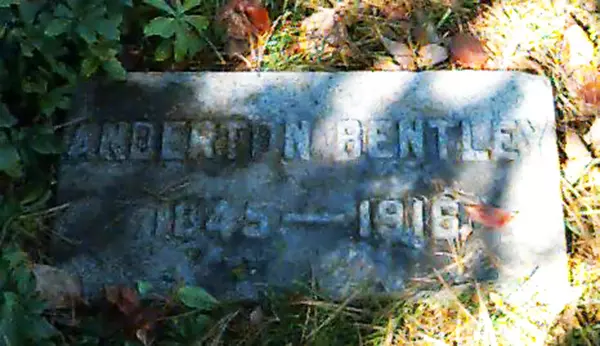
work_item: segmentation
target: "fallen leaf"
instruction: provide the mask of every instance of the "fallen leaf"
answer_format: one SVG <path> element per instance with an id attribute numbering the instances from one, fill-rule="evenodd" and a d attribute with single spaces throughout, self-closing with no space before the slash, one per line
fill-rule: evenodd
<path id="1" fill-rule="evenodd" d="M 249 319 L 251 324 L 256 325 L 257 325 L 261 324 L 264 318 L 264 314 L 262 308 L 259 306 L 255 307 L 250 314 Z"/>
<path id="2" fill-rule="evenodd" d="M 447 50 L 443 46 L 436 44 L 429 44 L 422 47 L 418 50 L 419 61 L 419 65 L 423 67 L 433 66 L 438 64 L 448 59 L 448 54 Z"/>
<path id="3" fill-rule="evenodd" d="M 403 69 L 397 64 L 394 61 L 391 57 L 379 57 L 375 62 L 373 66 L 373 69 L 377 71 L 399 71 Z"/>
<path id="4" fill-rule="evenodd" d="M 476 204 L 474 205 L 465 205 L 464 207 L 467 213 L 468 217 L 472 220 L 481 224 L 486 227 L 494 229 L 500 228 L 506 226 L 516 215 L 516 213 L 504 210 L 505 209 L 498 208 L 483 204 Z"/>
<path id="5" fill-rule="evenodd" d="M 268 11 L 258 2 L 249 2 L 242 8 L 243 12 L 249 19 L 258 34 L 261 35 L 269 31 L 271 24 Z"/>
<path id="6" fill-rule="evenodd" d="M 231 0 L 221 8 L 216 18 L 218 23 L 226 28 L 227 36 L 229 40 L 238 40 L 247 41 L 252 35 L 257 37 L 269 31 L 271 24 L 268 11 L 262 6 L 258 0 Z"/>
<path id="7" fill-rule="evenodd" d="M 460 33 L 451 38 L 449 47 L 451 56 L 451 61 L 455 64 L 465 68 L 478 69 L 484 67 L 489 57 L 488 53 L 486 51 L 483 43 L 477 37 L 464 33 Z"/>
<path id="8" fill-rule="evenodd" d="M 385 6 L 382 10 L 382 12 L 386 19 L 390 20 L 391 21 L 397 21 L 406 20 L 409 18 L 409 14 L 407 10 L 404 6 L 398 4 L 390 3 Z"/>
<path id="9" fill-rule="evenodd" d="M 563 62 L 566 69 L 571 72 L 580 67 L 591 64 L 594 56 L 594 46 L 584 29 L 582 29 L 578 24 L 574 24 L 565 30 L 563 37 L 563 43 L 561 61 Z"/>
<path id="10" fill-rule="evenodd" d="M 320 49 L 324 43 L 333 47 L 338 47 L 343 45 L 347 42 L 348 34 L 347 29 L 340 13 L 335 8 L 320 8 L 319 10 L 303 20 L 301 24 L 301 29 L 305 38 L 305 49 L 311 50 Z"/>
<path id="11" fill-rule="evenodd" d="M 36 291 L 40 294 L 41 298 L 45 300 L 50 307 L 55 309 L 72 307 L 75 302 L 82 300 L 82 287 L 79 279 L 60 269 L 51 266 L 40 264 L 35 264 L 33 268 L 33 273 L 36 280 Z"/>
<path id="12" fill-rule="evenodd" d="M 410 49 L 408 45 L 392 40 L 382 36 L 381 39 L 382 43 L 389 54 L 393 56 L 394 59 L 402 69 L 415 69 L 415 60 L 413 55 L 413 51 Z"/>
<path id="13" fill-rule="evenodd" d="M 598 75 L 598 72 L 594 71 L 595 73 L 584 81 L 582 86 L 580 87 L 579 92 L 583 102 L 586 104 L 594 106 L 600 106 L 600 79 Z"/>
<path id="14" fill-rule="evenodd" d="M 406 44 L 399 42 L 394 41 L 382 36 L 381 38 L 381 42 L 385 48 L 394 58 L 394 59 L 402 69 L 406 70 L 410 70 L 415 68 L 415 60 L 412 49 L 409 48 Z"/>
<path id="15" fill-rule="evenodd" d="M 105 296 L 108 301 L 113 304 L 126 316 L 131 316 L 138 310 L 140 306 L 140 302 L 137 293 L 134 289 L 124 286 L 110 286 L 105 288 Z"/>

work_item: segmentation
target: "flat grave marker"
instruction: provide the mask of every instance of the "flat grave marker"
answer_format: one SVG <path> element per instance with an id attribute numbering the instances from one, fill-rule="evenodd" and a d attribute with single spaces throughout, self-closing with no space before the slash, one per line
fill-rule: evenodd
<path id="1" fill-rule="evenodd" d="M 149 281 L 162 292 L 180 283 L 202 286 L 217 297 L 257 299 L 265 290 L 306 286 L 314 279 L 322 290 L 338 298 L 359 287 L 371 292 L 401 292 L 412 279 L 453 263 L 441 251 L 448 243 L 472 233 L 462 244 L 473 247 L 475 255 L 465 271 L 449 271 L 448 280 L 490 279 L 509 285 L 535 272 L 539 285 L 556 288 L 568 285 L 565 242 L 551 84 L 544 78 L 516 72 L 444 71 L 438 72 L 264 73 L 130 73 L 126 82 L 95 81 L 84 84 L 78 93 L 65 136 L 66 150 L 59 169 L 58 202 L 70 205 L 56 220 L 58 236 L 51 246 L 58 265 L 80 276 L 88 293 L 97 292 L 104 285 Z M 457 190 L 515 214 L 514 220 L 499 229 L 485 229 L 470 220 Z"/>

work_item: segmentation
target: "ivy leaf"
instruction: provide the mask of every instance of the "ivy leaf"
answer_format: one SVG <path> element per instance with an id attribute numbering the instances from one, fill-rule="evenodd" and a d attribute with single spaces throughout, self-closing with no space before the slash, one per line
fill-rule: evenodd
<path id="1" fill-rule="evenodd" d="M 54 12 L 54 16 L 57 17 L 69 18 L 73 18 L 73 14 L 72 12 L 68 7 L 63 4 L 58 4 L 55 9 Z"/>
<path id="2" fill-rule="evenodd" d="M 69 93 L 69 88 L 65 87 L 56 88 L 51 91 L 43 96 L 40 102 L 40 106 L 43 114 L 47 116 L 53 114 L 56 109 L 64 109 L 68 108 L 70 101 L 68 91 Z"/>
<path id="3" fill-rule="evenodd" d="M 201 287 L 187 286 L 182 286 L 177 292 L 177 297 L 184 305 L 188 307 L 197 309 L 208 310 L 214 307 L 218 302 L 214 297 Z"/>
<path id="4" fill-rule="evenodd" d="M 199 39 L 193 33 L 189 31 L 182 25 L 178 25 L 176 29 L 176 38 L 174 43 L 175 57 L 175 61 L 179 62 L 183 60 L 188 54 L 191 55 L 195 54 L 200 48 L 201 43 Z"/>
<path id="5" fill-rule="evenodd" d="M 174 18 L 158 17 L 149 22 L 145 27 L 144 32 L 145 36 L 149 36 L 156 35 L 160 36 L 164 38 L 168 38 L 172 36 L 175 32 L 176 27 Z"/>
<path id="6" fill-rule="evenodd" d="M 25 24 L 32 25 L 36 15 L 40 11 L 43 6 L 45 6 L 45 2 L 39 1 L 40 2 L 34 1 L 26 1 L 19 4 L 19 13 L 21 18 Z"/>
<path id="7" fill-rule="evenodd" d="M 56 135 L 51 127 L 38 127 L 32 129 L 32 136 L 30 144 L 32 149 L 39 153 L 44 154 L 58 154 L 62 153 L 64 149 L 62 140 Z"/>
<path id="8" fill-rule="evenodd" d="M 200 5 L 202 1 L 203 0 L 185 0 L 183 6 L 184 12 L 188 11 Z"/>
<path id="9" fill-rule="evenodd" d="M 97 19 L 94 23 L 94 27 L 96 32 L 101 35 L 110 40 L 118 40 L 120 35 L 119 29 L 120 19 L 116 20 L 104 19 Z"/>
<path id="10" fill-rule="evenodd" d="M 94 31 L 84 23 L 80 25 L 79 24 L 76 28 L 76 32 L 80 35 L 79 36 L 87 42 L 85 43 L 91 44 L 97 41 L 96 35 Z"/>
<path id="11" fill-rule="evenodd" d="M 46 28 L 44 32 L 47 36 L 54 37 L 64 33 L 67 31 L 70 25 L 70 21 L 66 19 L 62 18 L 56 18 L 51 21 Z"/>
<path id="12" fill-rule="evenodd" d="M 115 58 L 113 58 L 103 63 L 103 69 L 113 78 L 117 80 L 122 80 L 126 79 L 127 73 L 120 62 Z"/>
<path id="13" fill-rule="evenodd" d="M 171 57 L 172 53 L 172 45 L 170 41 L 166 40 L 165 40 L 160 43 L 155 52 L 155 60 L 158 61 L 164 61 Z"/>
<path id="14" fill-rule="evenodd" d="M 20 2 L 20 0 L 0 0 L 0 8 L 7 8 L 11 5 L 19 4 Z"/>
<path id="15" fill-rule="evenodd" d="M 140 296 L 144 297 L 145 296 L 153 289 L 153 285 L 150 283 L 146 281 L 138 281 L 136 287 L 137 285 L 137 290 Z"/>
<path id="16" fill-rule="evenodd" d="M 16 124 L 18 120 L 12 115 L 4 103 L 0 103 L 0 128 L 9 128 L 15 125 L 17 125 Z"/>
<path id="17" fill-rule="evenodd" d="M 25 345 L 25 340 L 19 332 L 21 325 L 22 317 L 24 313 L 19 303 L 19 298 L 14 292 L 3 292 L 2 307 L 0 310 L 0 337 L 4 344 L 9 345 Z"/>
<path id="18" fill-rule="evenodd" d="M 18 178 L 22 176 L 22 169 L 20 160 L 20 156 L 16 148 L 12 144 L 4 143 L 0 145 L 0 171 L 2 171 L 14 178 Z"/>
<path id="19" fill-rule="evenodd" d="M 162 0 L 144 0 L 144 4 L 145 3 L 154 7 L 170 14 L 175 15 L 175 11 L 173 9 L 166 1 Z"/>
<path id="20" fill-rule="evenodd" d="M 88 78 L 90 77 L 96 72 L 100 65 L 100 62 L 94 57 L 87 57 L 82 61 L 81 66 L 81 73 L 84 77 Z"/>
<path id="21" fill-rule="evenodd" d="M 208 27 L 209 23 L 206 17 L 205 16 L 197 15 L 192 15 L 184 17 L 186 18 L 184 19 L 191 25 L 200 33 L 204 32 Z"/>

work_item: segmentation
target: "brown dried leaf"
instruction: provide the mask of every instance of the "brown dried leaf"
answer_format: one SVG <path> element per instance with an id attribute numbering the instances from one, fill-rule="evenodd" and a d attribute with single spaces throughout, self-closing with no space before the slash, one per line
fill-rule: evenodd
<path id="1" fill-rule="evenodd" d="M 390 20 L 391 21 L 396 21 L 407 20 L 409 17 L 409 12 L 404 6 L 397 4 L 390 3 L 385 6 L 382 10 L 382 12 L 386 19 Z"/>
<path id="2" fill-rule="evenodd" d="M 477 204 L 475 205 L 465 205 L 465 209 L 469 218 L 476 222 L 477 222 L 488 228 L 494 229 L 498 229 L 506 226 L 509 222 L 513 220 L 517 213 L 512 212 L 499 208 L 487 205 L 481 204 Z"/>
<path id="3" fill-rule="evenodd" d="M 460 66 L 465 68 L 478 69 L 484 67 L 489 57 L 484 45 L 478 38 L 466 33 L 459 33 L 452 38 L 449 46 L 452 62 Z"/>
<path id="4" fill-rule="evenodd" d="M 128 287 L 122 286 L 112 286 L 108 287 L 105 287 L 105 296 L 108 301 L 113 304 L 126 316 L 131 316 L 138 310 L 140 306 L 140 302 L 137 293 L 134 289 Z"/>
<path id="5" fill-rule="evenodd" d="M 409 46 L 403 43 L 392 40 L 382 36 L 381 41 L 388 53 L 393 56 L 394 60 L 398 63 L 399 67 L 403 69 L 415 69 L 415 61 L 413 53 Z"/>
<path id="6" fill-rule="evenodd" d="M 403 69 L 400 66 L 396 64 L 392 58 L 388 57 L 379 57 L 375 62 L 373 66 L 373 69 L 379 71 L 399 71 Z"/>
<path id="7" fill-rule="evenodd" d="M 217 21 L 226 28 L 228 37 L 241 40 L 248 39 L 250 35 L 261 35 L 268 31 L 271 25 L 268 12 L 261 4 L 259 0 L 231 0 L 222 7 L 217 16 Z"/>
<path id="8" fill-rule="evenodd" d="M 420 48 L 418 51 L 419 61 L 419 66 L 425 67 L 434 66 L 448 59 L 448 53 L 446 48 L 440 45 L 436 44 L 430 44 Z"/>
<path id="9" fill-rule="evenodd" d="M 71 307 L 78 301 L 82 301 L 82 287 L 79 279 L 60 269 L 48 265 L 36 264 L 33 268 L 33 273 L 36 280 L 36 289 L 42 298 L 47 302 L 50 307 L 55 309 Z"/>
<path id="10" fill-rule="evenodd" d="M 310 16 L 304 19 L 301 24 L 301 29 L 305 36 L 308 42 L 312 42 L 318 45 L 322 44 L 323 40 L 328 44 L 335 47 L 343 45 L 347 42 L 348 35 L 346 26 L 337 10 L 333 8 L 319 8 L 321 9 Z"/>
<path id="11" fill-rule="evenodd" d="M 585 79 L 583 85 L 580 87 L 579 92 L 583 102 L 588 105 L 595 106 L 600 106 L 600 79 L 597 71 L 594 71 L 594 74 Z"/>

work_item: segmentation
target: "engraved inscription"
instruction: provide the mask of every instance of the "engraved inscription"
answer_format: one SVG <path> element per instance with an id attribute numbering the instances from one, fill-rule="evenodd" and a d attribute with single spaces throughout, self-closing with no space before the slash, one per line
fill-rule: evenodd
<path id="1" fill-rule="evenodd" d="M 95 159 L 94 153 L 98 151 L 102 160 L 123 160 L 129 158 L 137 160 L 151 160 L 157 157 L 162 160 L 211 159 L 244 160 L 248 158 L 258 158 L 261 154 L 271 150 L 278 150 L 286 160 L 318 160 L 324 148 L 314 148 L 311 139 L 313 127 L 320 125 L 307 121 L 296 121 L 283 123 L 281 129 L 282 138 L 275 136 L 276 128 L 275 124 L 259 122 L 253 123 L 240 120 L 228 120 L 219 122 L 211 120 L 171 121 L 159 125 L 147 122 L 90 124 L 84 124 L 77 127 L 69 137 L 67 156 L 72 159 L 83 160 Z M 456 121 L 444 119 L 423 120 L 419 119 L 375 119 L 363 123 L 356 119 L 343 119 L 336 123 L 330 139 L 320 142 L 335 145 L 333 161 L 343 161 L 359 159 L 365 156 L 380 160 L 404 159 L 409 160 L 423 160 L 428 155 L 434 155 L 434 159 L 453 160 L 465 162 L 497 160 L 517 161 L 523 152 L 538 144 L 542 134 L 527 121 L 509 120 L 468 120 Z"/>
<path id="2" fill-rule="evenodd" d="M 376 237 L 392 243 L 403 242 L 409 239 L 422 242 L 428 236 L 438 239 L 451 239 L 459 236 L 461 213 L 458 201 L 447 195 L 440 195 L 433 198 L 430 204 L 422 197 L 413 197 L 406 199 L 366 199 L 357 202 L 355 210 L 342 213 L 315 213 L 281 212 L 274 205 L 264 202 L 249 202 L 239 209 L 223 199 L 211 202 L 190 200 L 189 198 L 177 202 L 159 204 L 156 209 L 156 221 L 154 234 L 159 236 L 174 237 L 185 240 L 191 238 L 200 231 L 221 239 L 226 242 L 237 232 L 247 238 L 256 239 L 264 239 L 273 235 L 283 225 L 292 226 L 296 225 L 315 226 L 336 224 L 344 228 L 354 224 L 358 235 L 362 238 Z M 426 231 L 426 218 L 429 222 L 430 232 Z M 410 234 L 414 238 L 406 238 L 405 234 Z"/>

